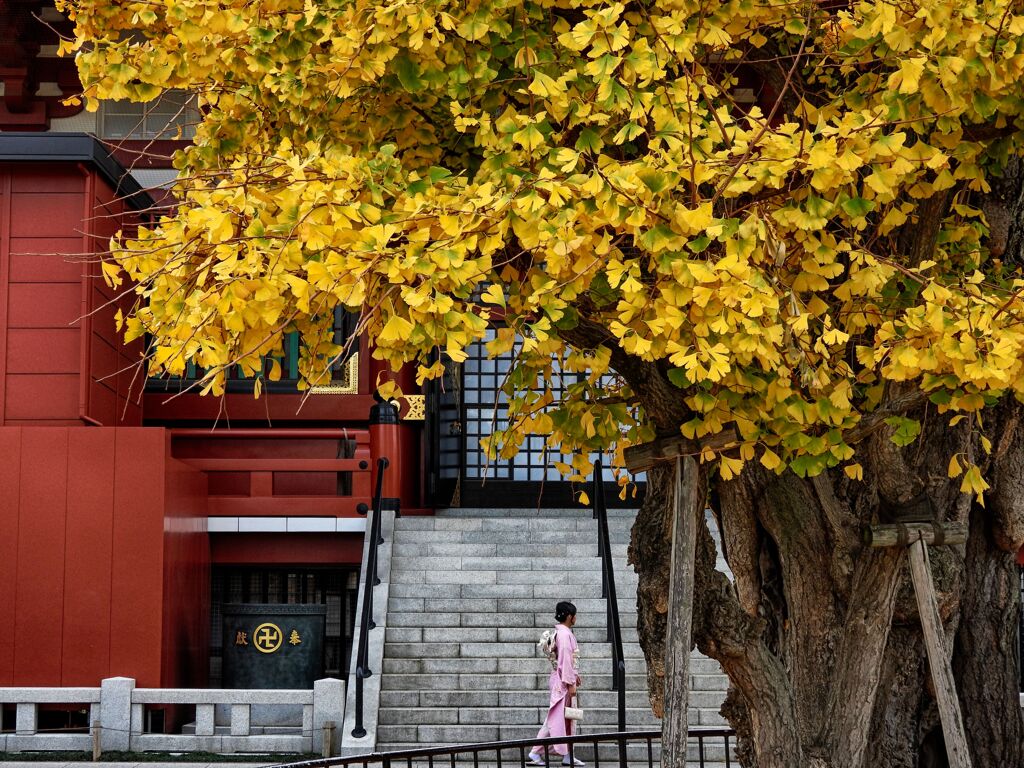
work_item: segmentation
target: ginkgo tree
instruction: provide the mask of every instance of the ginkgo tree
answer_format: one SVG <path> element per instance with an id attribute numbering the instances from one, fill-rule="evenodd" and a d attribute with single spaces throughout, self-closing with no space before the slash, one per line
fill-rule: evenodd
<path id="1" fill-rule="evenodd" d="M 691 440 L 734 582 L 715 571 L 711 533 L 701 530 L 693 626 L 698 649 L 721 662 L 732 683 L 724 712 L 741 737 L 741 757 L 750 766 L 917 766 L 935 743 L 937 719 L 914 608 L 905 589 L 882 589 L 901 564 L 896 553 L 863 548 L 859 528 L 910 509 L 970 525 L 967 547 L 936 549 L 932 559 L 975 765 L 1024 765 L 1016 638 L 1020 597 L 1014 556 L 1024 542 L 1024 273 L 1020 156 L 1024 147 L 1024 5 L 1018 0 L 721 0 L 120 0 L 59 0 L 77 34 L 62 47 L 76 58 L 90 109 L 103 99 L 150 100 L 171 87 L 196 94 L 203 115 L 193 143 L 175 157 L 177 208 L 113 246 L 104 275 L 137 291 L 136 310 L 121 319 L 127 340 L 147 335 L 149 373 L 181 374 L 189 362 L 208 372 L 203 391 L 221 394 L 228 365 L 259 376 L 288 333 L 302 334 L 301 376 L 315 384 L 340 352 L 330 332 L 335 307 L 354 309 L 382 360 L 416 367 L 419 383 L 439 376 L 500 319 L 489 353 L 517 356 L 507 383 L 509 416 L 487 443 L 494 454 L 513 455 L 525 434 L 545 435 L 571 478 L 587 476 L 590 453 L 674 435 Z M 653 706 L 661 714 L 671 472 L 652 469 L 631 545 Z M 565 390 L 553 386 L 558 370 L 587 374 Z"/>

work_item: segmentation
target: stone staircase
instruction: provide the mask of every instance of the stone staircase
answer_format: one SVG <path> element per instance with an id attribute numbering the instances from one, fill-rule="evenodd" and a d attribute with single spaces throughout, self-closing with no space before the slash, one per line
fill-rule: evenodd
<path id="1" fill-rule="evenodd" d="M 583 677 L 582 702 L 587 714 L 583 734 L 616 730 L 616 694 L 611 688 L 611 646 L 606 640 L 606 619 L 597 546 L 597 524 L 586 509 L 544 510 L 451 509 L 432 517 L 404 517 L 395 522 L 376 747 L 377 751 L 446 744 L 533 738 L 546 715 L 548 666 L 535 647 L 541 630 L 552 627 L 555 602 L 568 599 L 579 607 L 575 633 L 580 645 L 580 672 Z M 637 576 L 626 563 L 626 548 L 634 511 L 609 509 L 609 534 L 613 552 L 626 663 L 627 729 L 660 729 L 648 706 L 644 657 L 637 641 L 635 599 Z M 718 712 L 727 682 L 715 662 L 696 653 L 691 664 L 690 725 L 724 726 Z M 724 765 L 724 751 L 720 742 L 706 745 L 705 757 L 708 768 Z M 630 761 L 647 762 L 646 746 L 630 747 Z"/>

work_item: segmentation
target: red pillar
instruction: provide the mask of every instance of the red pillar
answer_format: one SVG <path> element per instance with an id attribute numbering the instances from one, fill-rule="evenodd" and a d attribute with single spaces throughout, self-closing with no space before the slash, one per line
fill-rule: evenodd
<path id="1" fill-rule="evenodd" d="M 408 508 L 416 508 L 422 505 L 424 496 L 421 492 L 421 482 L 424 476 L 423 460 L 421 446 L 422 424 L 402 421 L 399 415 L 400 402 L 392 402 L 395 413 L 384 416 L 371 406 L 370 423 L 372 470 L 372 489 L 376 489 L 377 458 L 388 458 L 389 466 L 385 473 L 384 487 L 382 496 L 386 499 L 394 499 L 394 509 L 398 511 L 400 500 Z M 386 381 L 394 381 L 404 393 L 419 393 L 423 390 L 415 381 L 416 363 L 408 363 L 396 372 L 391 370 L 390 365 L 385 361 L 374 359 L 371 354 L 369 365 L 371 391 L 377 399 L 376 386 Z"/>
<path id="2" fill-rule="evenodd" d="M 377 488 L 380 459 L 387 459 L 387 465 L 384 471 L 382 490 L 382 508 L 399 511 L 400 505 L 402 474 L 401 447 L 401 430 L 398 408 L 393 402 L 377 402 L 370 408 L 369 421 L 372 489 L 375 494 Z"/>

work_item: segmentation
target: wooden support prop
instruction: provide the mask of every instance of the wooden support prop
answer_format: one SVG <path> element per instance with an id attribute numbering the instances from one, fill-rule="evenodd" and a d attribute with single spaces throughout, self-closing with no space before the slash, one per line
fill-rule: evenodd
<path id="1" fill-rule="evenodd" d="M 967 523 L 947 522 L 945 523 L 910 523 L 888 524 L 868 526 L 863 529 L 863 540 L 865 545 L 872 547 L 908 546 L 913 542 L 922 541 L 928 545 L 959 545 L 967 543 Z"/>
<path id="2" fill-rule="evenodd" d="M 624 452 L 625 465 L 629 471 L 635 473 L 649 470 L 661 462 L 668 461 L 684 456 L 696 456 L 708 448 L 718 451 L 740 441 L 736 433 L 731 427 L 726 430 L 701 440 L 694 440 L 678 435 L 662 438 L 646 443 L 626 448 Z"/>
<path id="3" fill-rule="evenodd" d="M 689 662 L 692 633 L 692 612 L 695 572 L 695 546 L 697 530 L 697 516 L 703 513 L 706 500 L 699 495 L 699 469 L 693 457 L 676 457 L 675 462 L 674 495 L 674 513 L 671 546 L 670 578 L 665 650 L 664 702 L 666 712 L 671 711 L 674 716 L 663 719 L 662 750 L 662 765 L 666 768 L 682 768 L 687 765 Z"/>
<path id="4" fill-rule="evenodd" d="M 954 522 L 936 523 L 907 523 L 869 526 L 864 529 L 863 536 L 866 545 L 872 547 L 903 547 L 907 550 L 914 589 L 941 721 L 950 768 L 971 768 L 972 764 L 947 646 L 931 573 L 927 546 L 956 545 L 966 543 L 967 524 Z"/>
<path id="5" fill-rule="evenodd" d="M 336 724 L 334 720 L 328 720 L 323 722 L 322 756 L 325 758 L 329 758 L 333 755 L 334 745 L 333 746 Z"/>
<path id="6" fill-rule="evenodd" d="M 908 551 L 914 588 L 942 725 L 950 768 L 971 768 L 971 760 L 967 744 L 967 740 L 943 628 L 935 594 L 926 543 L 921 537 L 909 545 Z"/>

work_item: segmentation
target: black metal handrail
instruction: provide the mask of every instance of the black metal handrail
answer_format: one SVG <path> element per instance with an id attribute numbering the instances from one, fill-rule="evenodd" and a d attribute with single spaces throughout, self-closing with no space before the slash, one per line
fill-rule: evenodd
<path id="1" fill-rule="evenodd" d="M 603 477 L 603 461 L 599 458 L 595 461 L 593 480 L 593 515 L 598 524 L 599 554 L 601 561 L 602 583 L 602 597 L 606 600 L 607 616 L 607 641 L 612 645 L 612 687 L 617 693 L 617 726 L 619 731 L 626 731 L 626 672 L 612 556 L 608 526 Z M 624 746 L 620 745 L 622 764 L 625 765 Z"/>
<path id="2" fill-rule="evenodd" d="M 618 746 L 621 761 L 629 744 L 644 747 L 641 758 L 634 756 L 629 765 L 636 767 L 646 763 L 647 768 L 657 768 L 661 758 L 655 759 L 654 746 L 660 744 L 661 730 L 628 731 L 569 736 L 525 739 L 415 748 L 388 752 L 376 752 L 345 757 L 317 759 L 281 764 L 270 768 L 334 768 L 340 766 L 361 766 L 367 768 L 411 768 L 425 766 L 429 768 L 454 768 L 458 755 L 460 763 L 469 759 L 475 768 L 480 766 L 482 757 L 491 757 L 486 753 L 493 753 L 495 767 L 533 765 L 526 758 L 526 751 L 532 747 L 567 744 L 571 763 L 575 758 L 575 751 L 580 746 L 592 746 L 596 749 L 593 768 L 599 768 L 602 764 L 597 749 L 600 745 Z M 696 757 L 688 762 L 703 768 L 709 763 L 724 763 L 727 768 L 733 765 L 731 740 L 736 732 L 726 728 L 690 729 L 687 736 L 696 742 Z M 706 741 L 722 740 L 724 752 L 721 758 L 708 758 Z M 551 762 L 550 750 L 544 749 L 544 767 L 561 766 L 561 761 Z M 517 759 L 510 760 L 501 753 L 511 750 Z M 625 768 L 625 761 L 618 764 Z"/>
<path id="3" fill-rule="evenodd" d="M 363 738 L 367 733 L 364 727 L 364 679 L 370 677 L 373 673 L 369 666 L 368 653 L 369 631 L 376 628 L 373 618 L 373 588 L 380 584 L 377 567 L 378 559 L 378 546 L 384 542 L 381 532 L 383 481 L 385 471 L 389 465 L 388 458 L 379 458 L 377 462 L 377 475 L 372 508 L 373 514 L 368 535 L 367 555 L 363 585 L 362 606 L 360 617 L 360 628 L 357 648 L 355 676 L 355 723 L 351 735 L 356 738 Z"/>

